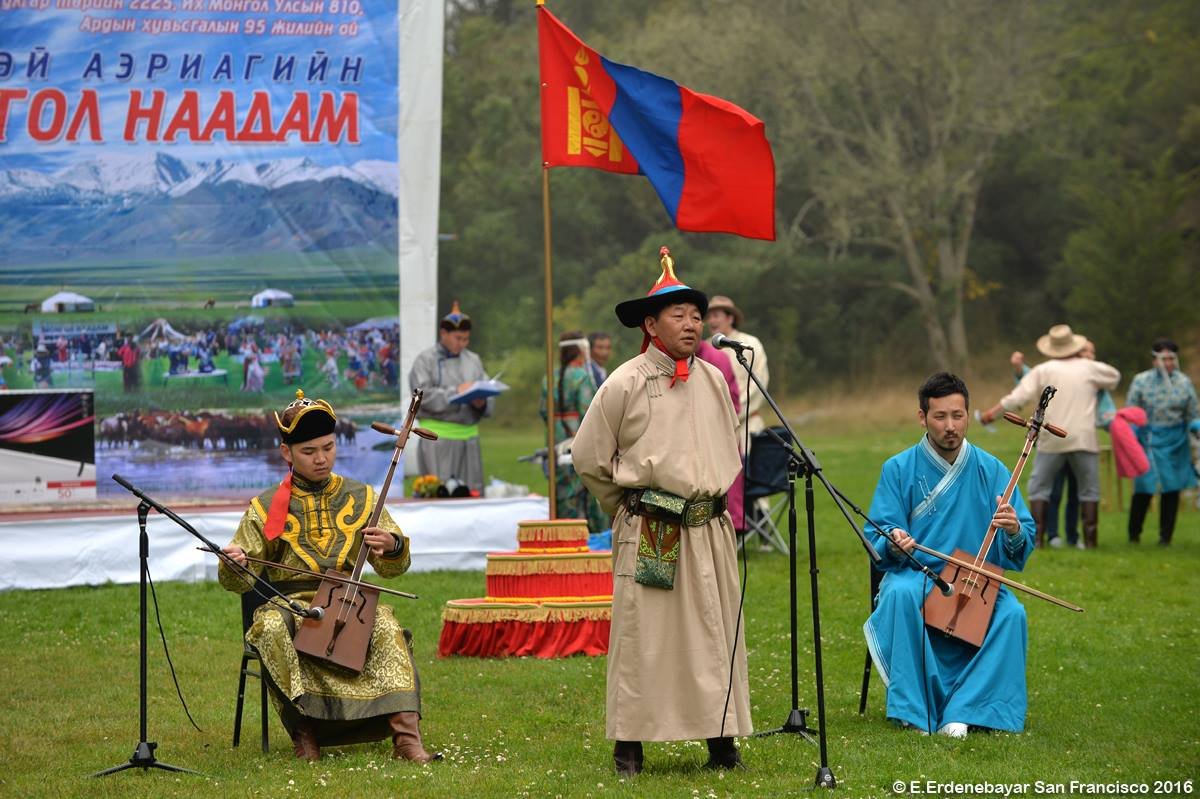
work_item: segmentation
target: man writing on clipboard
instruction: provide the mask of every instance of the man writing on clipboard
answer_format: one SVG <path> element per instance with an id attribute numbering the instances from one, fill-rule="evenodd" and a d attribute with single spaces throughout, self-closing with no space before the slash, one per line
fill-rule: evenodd
<path id="1" fill-rule="evenodd" d="M 456 300 L 450 312 L 439 321 L 439 343 L 417 355 L 409 376 L 410 388 L 424 392 L 421 410 L 421 425 L 439 435 L 436 441 L 422 440 L 417 451 L 417 468 L 423 474 L 433 474 L 444 483 L 452 477 L 464 482 L 473 492 L 483 492 L 483 470 L 478 425 L 480 420 L 492 414 L 495 392 L 486 390 L 470 391 L 476 382 L 488 380 L 480 358 L 468 348 L 472 326 L 470 317 L 461 311 Z"/>

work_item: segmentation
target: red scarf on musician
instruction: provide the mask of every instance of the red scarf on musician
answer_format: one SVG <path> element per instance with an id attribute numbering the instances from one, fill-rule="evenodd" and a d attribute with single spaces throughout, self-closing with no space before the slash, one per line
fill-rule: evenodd
<path id="1" fill-rule="evenodd" d="M 291 469 L 281 482 L 272 498 L 268 512 L 268 516 L 264 526 L 264 534 L 267 540 L 273 540 L 281 535 L 288 516 L 288 508 L 291 496 L 292 473 Z"/>

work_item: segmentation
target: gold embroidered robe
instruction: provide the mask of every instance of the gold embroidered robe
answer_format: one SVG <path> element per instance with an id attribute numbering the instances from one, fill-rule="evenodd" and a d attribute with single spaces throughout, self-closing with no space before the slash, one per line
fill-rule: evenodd
<path id="1" fill-rule="evenodd" d="M 385 598 L 381 596 L 364 670 L 359 676 L 297 654 L 293 644 L 296 617 L 267 603 L 258 609 L 245 639 L 258 650 L 270 678 L 272 700 L 290 734 L 302 715 L 312 722 L 322 746 L 377 740 L 391 734 L 386 721 L 393 712 L 420 711 L 419 681 L 412 656 L 410 632 L 401 628 Z M 252 500 L 231 541 L 251 556 L 314 572 L 312 579 L 274 568 L 249 565 L 305 607 L 312 600 L 320 573 L 331 567 L 350 572 L 362 540 L 360 531 L 368 521 L 377 496 L 372 487 L 333 473 L 324 483 L 312 484 L 294 475 L 287 519 L 281 536 L 269 542 L 262 532 L 275 488 L 269 489 Z M 391 557 L 368 554 L 368 562 L 382 578 L 400 576 L 410 565 L 409 541 L 384 508 L 378 526 L 404 541 L 401 552 Z M 218 578 L 226 589 L 243 594 L 251 584 L 221 562 Z"/>
<path id="2" fill-rule="evenodd" d="M 656 488 L 690 499 L 724 495 L 742 467 L 734 431 L 737 425 L 727 385 L 717 369 L 699 359 L 692 359 L 690 380 L 668 387 L 675 362 L 652 345 L 646 352 L 626 362 L 605 380 L 585 415 L 572 447 L 573 466 L 607 513 L 613 513 L 614 596 L 607 671 L 606 737 L 615 740 L 663 741 L 749 735 L 752 731 L 743 625 L 738 624 L 739 587 L 733 526 L 727 512 L 700 527 L 684 527 L 673 590 L 650 587 L 634 582 L 641 518 L 630 516 L 622 501 L 626 489 Z M 728 709 L 723 712 L 730 683 L 731 652 L 733 680 Z"/>

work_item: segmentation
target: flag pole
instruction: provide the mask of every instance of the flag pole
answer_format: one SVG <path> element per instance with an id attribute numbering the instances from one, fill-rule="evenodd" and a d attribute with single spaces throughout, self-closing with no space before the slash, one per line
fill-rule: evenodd
<path id="1" fill-rule="evenodd" d="M 550 198 L 549 167 L 543 164 L 542 181 L 544 244 L 544 272 L 546 396 L 547 424 L 547 463 L 549 519 L 556 519 L 556 483 L 555 422 L 554 351 L 557 347 L 553 335 L 553 298 L 552 279 Z"/>
<path id="2" fill-rule="evenodd" d="M 553 333 L 553 300 L 552 277 L 550 197 L 549 178 L 549 165 L 544 162 L 542 176 L 544 251 L 544 296 L 546 405 L 547 415 L 547 464 L 549 519 L 556 519 L 556 486 L 555 429 L 554 353 L 557 348 Z M 542 7 L 545 0 L 536 0 L 536 6 Z"/>

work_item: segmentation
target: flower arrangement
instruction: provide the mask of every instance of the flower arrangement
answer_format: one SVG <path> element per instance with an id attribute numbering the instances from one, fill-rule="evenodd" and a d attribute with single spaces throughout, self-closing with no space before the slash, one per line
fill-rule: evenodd
<path id="1" fill-rule="evenodd" d="M 412 490 L 415 497 L 429 498 L 433 498 L 437 496 L 437 491 L 441 486 L 441 482 L 435 475 L 429 474 L 416 477 L 413 482 Z"/>

